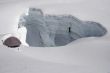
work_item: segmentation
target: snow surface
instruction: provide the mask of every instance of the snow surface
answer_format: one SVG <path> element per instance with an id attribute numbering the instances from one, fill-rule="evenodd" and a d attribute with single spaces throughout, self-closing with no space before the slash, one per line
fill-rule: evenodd
<path id="1" fill-rule="evenodd" d="M 66 46 L 60 47 L 53 47 L 49 48 L 47 47 L 43 48 L 35 47 L 29 47 L 21 46 L 19 52 L 17 47 L 16 49 L 8 48 L 2 45 L 2 42 L 0 42 L 0 73 L 110 73 L 110 24 L 109 26 L 110 22 L 110 8 L 109 10 L 110 1 L 108 0 L 62 0 L 37 0 L 18 0 L 20 1 L 14 0 L 0 0 L 0 25 L 0 37 L 1 37 L 8 33 L 10 34 L 11 33 L 15 34 L 17 31 L 19 15 L 20 15 L 25 11 L 23 10 L 31 6 L 36 6 L 37 8 L 41 8 L 47 14 L 58 14 L 56 15 L 63 14 L 70 14 L 74 15 L 83 20 L 90 20 L 100 22 L 104 26 L 107 28 L 108 32 L 106 36 L 98 38 L 90 37 L 92 38 L 83 38 L 71 43 Z M 19 37 L 23 39 L 25 36 L 23 33 L 27 34 L 26 33 L 26 31 L 23 31 L 22 36 Z M 24 26 L 23 29 L 24 30 L 25 30 Z M 22 32 L 22 30 L 19 31 Z"/>
<path id="2" fill-rule="evenodd" d="M 78 40 L 66 46 L 62 47 L 53 47 L 49 48 L 47 47 L 43 48 L 37 47 L 28 47 L 22 46 L 19 48 L 20 50 L 18 51 L 18 48 L 8 48 L 4 46 L 1 46 L 0 49 L 0 72 L 3 73 L 36 73 L 34 72 L 41 73 L 109 73 L 110 71 L 110 56 L 109 41 L 106 40 L 102 38 L 98 39 L 99 38 L 87 38 L 79 40 Z"/>

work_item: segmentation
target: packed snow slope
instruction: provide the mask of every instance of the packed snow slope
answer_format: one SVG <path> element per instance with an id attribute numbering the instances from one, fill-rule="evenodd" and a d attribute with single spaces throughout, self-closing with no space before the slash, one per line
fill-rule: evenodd
<path id="1" fill-rule="evenodd" d="M 68 65 L 56 63 L 47 62 L 33 59 L 33 58 L 28 57 L 22 54 L 21 54 L 18 52 L 13 51 L 13 50 L 3 46 L 0 46 L 0 73 L 66 73 L 70 72 L 71 73 L 71 72 L 80 73 L 77 71 L 80 70 L 83 72 L 86 72 L 82 69 L 85 69 L 81 66 L 71 65 Z M 77 68 L 78 70 L 76 70 Z"/>
<path id="2" fill-rule="evenodd" d="M 27 30 L 27 32 L 25 36 L 26 36 L 26 42 L 30 45 L 28 46 L 41 47 L 45 46 L 43 47 L 49 46 L 47 47 L 56 46 L 62 46 L 66 45 L 75 40 L 86 37 L 97 37 L 104 36 L 107 32 L 107 30 L 99 23 L 91 21 L 83 21 L 71 15 L 44 15 L 44 14 L 41 9 L 33 8 L 32 7 L 28 9 L 28 13 L 24 13 L 23 16 L 22 14 L 19 20 L 18 26 L 18 30 L 22 30 L 19 28 L 25 27 Z"/>
<path id="3" fill-rule="evenodd" d="M 84 39 L 78 40 L 74 42 L 69 45 L 62 47 L 47 47 L 43 48 L 37 47 L 29 47 L 21 46 L 19 49 L 21 50 L 18 50 L 18 48 L 9 48 L 1 45 L 0 48 L 0 73 L 109 73 L 110 71 L 110 48 L 109 41 L 106 40 L 102 38 L 99 39 L 95 38 L 86 38 Z M 90 42 L 87 42 L 88 41 Z"/>

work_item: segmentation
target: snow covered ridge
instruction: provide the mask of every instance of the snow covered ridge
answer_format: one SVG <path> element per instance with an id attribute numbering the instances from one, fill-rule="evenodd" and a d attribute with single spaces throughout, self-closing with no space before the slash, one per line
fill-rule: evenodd
<path id="1" fill-rule="evenodd" d="M 83 21 L 71 15 L 58 15 L 60 16 L 54 15 L 44 15 L 41 9 L 31 8 L 29 8 L 28 13 L 29 14 L 24 13 L 24 14 L 20 16 L 18 27 L 19 31 L 23 26 L 23 28 L 25 27 L 27 31 L 25 35 L 25 39 L 24 40 L 30 45 L 28 46 L 40 47 L 44 47 L 59 46 L 63 46 L 77 39 L 85 37 L 99 37 L 105 35 L 107 31 L 101 24 L 96 22 L 90 21 Z"/>

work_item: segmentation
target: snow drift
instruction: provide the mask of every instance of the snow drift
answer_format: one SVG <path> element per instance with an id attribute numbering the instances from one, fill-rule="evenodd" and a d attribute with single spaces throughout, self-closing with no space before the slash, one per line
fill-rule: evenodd
<path id="1" fill-rule="evenodd" d="M 29 14 L 25 14 L 21 15 L 18 26 L 19 29 L 23 27 L 25 27 L 27 29 L 26 40 L 26 41 L 29 45 L 30 46 L 36 46 L 40 47 L 47 46 L 62 46 L 67 44 L 77 39 L 85 37 L 99 37 L 105 35 L 107 31 L 101 24 L 96 22 L 90 21 L 83 21 L 71 15 L 44 15 L 41 9 L 31 8 L 29 8 L 28 13 Z"/>

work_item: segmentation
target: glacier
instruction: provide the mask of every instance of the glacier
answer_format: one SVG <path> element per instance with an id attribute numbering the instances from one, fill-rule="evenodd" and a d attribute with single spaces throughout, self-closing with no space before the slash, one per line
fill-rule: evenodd
<path id="1" fill-rule="evenodd" d="M 26 42 L 29 46 L 38 47 L 49 47 L 58 46 L 62 46 L 66 45 L 75 40 L 80 38 L 89 37 L 100 37 L 106 34 L 107 32 L 107 31 L 100 23 L 92 21 L 83 21 L 71 15 L 52 15 L 44 14 L 42 10 L 41 9 L 33 8 L 29 8 L 28 10 L 28 14 L 24 13 L 20 16 L 18 26 L 18 30 L 22 28 L 23 27 L 25 27 L 27 30 L 25 42 L 26 40 Z"/>

